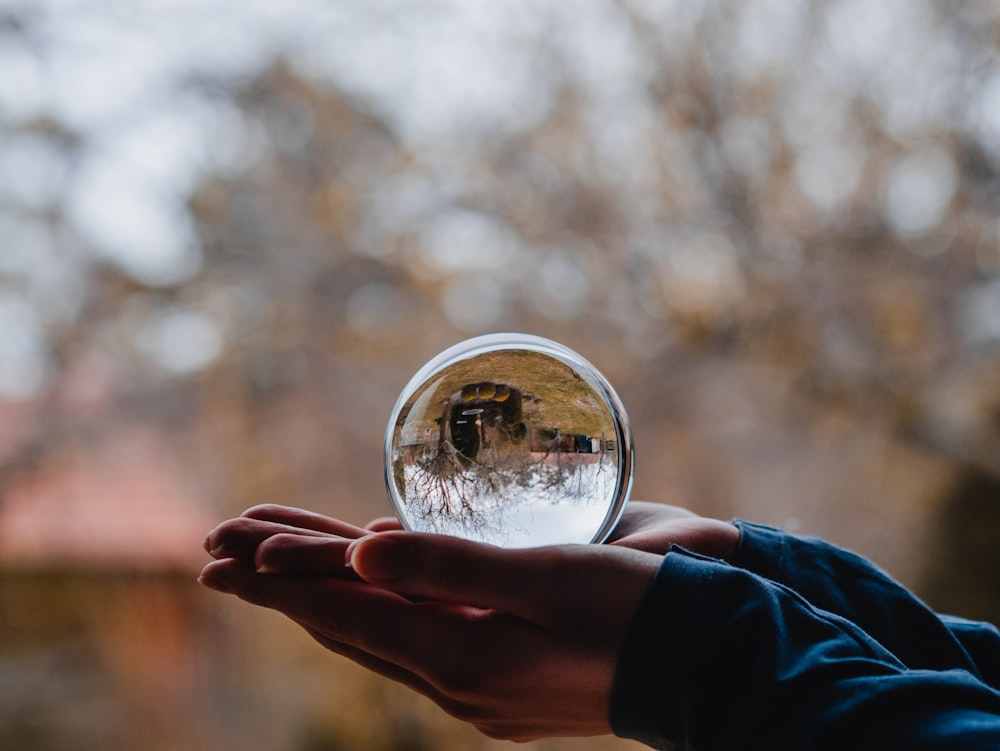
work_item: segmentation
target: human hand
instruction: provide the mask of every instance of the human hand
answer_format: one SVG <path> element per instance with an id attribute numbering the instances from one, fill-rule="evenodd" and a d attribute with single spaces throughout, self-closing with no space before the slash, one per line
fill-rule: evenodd
<path id="1" fill-rule="evenodd" d="M 678 545 L 692 552 L 724 560 L 736 551 L 741 533 L 735 525 L 718 520 L 700 516 L 682 507 L 639 501 L 630 501 L 607 544 L 632 548 L 662 555 L 666 553 L 671 545 Z"/>
<path id="2" fill-rule="evenodd" d="M 205 545 L 219 558 L 206 566 L 200 579 L 205 585 L 287 614 L 329 649 L 428 696 L 450 714 L 471 723 L 488 736 L 514 740 L 563 735 L 581 736 L 607 733 L 611 685 L 621 643 L 636 608 L 660 562 L 659 556 L 621 546 L 581 545 L 509 550 L 450 537 L 391 530 L 375 532 L 293 509 L 258 507 L 243 517 L 224 523 L 210 534 Z M 379 530 L 393 525 L 387 522 L 372 525 Z"/>

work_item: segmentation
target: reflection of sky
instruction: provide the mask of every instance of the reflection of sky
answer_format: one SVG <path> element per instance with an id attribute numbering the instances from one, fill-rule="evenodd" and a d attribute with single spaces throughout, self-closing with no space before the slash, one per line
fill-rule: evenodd
<path id="1" fill-rule="evenodd" d="M 605 467 L 605 471 L 598 477 L 591 501 L 577 503 L 566 503 L 552 502 L 544 491 L 539 490 L 537 495 L 530 494 L 525 503 L 515 507 L 505 520 L 511 529 L 525 532 L 512 534 L 512 539 L 504 544 L 509 547 L 533 546 L 592 542 L 605 523 L 616 488 L 617 473 Z M 582 469 L 593 472 L 595 467 L 591 466 Z"/>

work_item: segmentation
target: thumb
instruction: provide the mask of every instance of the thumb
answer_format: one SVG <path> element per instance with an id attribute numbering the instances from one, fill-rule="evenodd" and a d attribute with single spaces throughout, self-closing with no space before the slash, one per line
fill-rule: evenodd
<path id="1" fill-rule="evenodd" d="M 345 562 L 365 581 L 406 595 L 485 608 L 496 607 L 508 588 L 507 581 L 515 572 L 511 561 L 504 562 L 501 548 L 444 535 L 389 530 L 352 541 L 345 553 Z"/>
<path id="2" fill-rule="evenodd" d="M 372 534 L 351 542 L 345 558 L 359 576 L 370 583 L 408 596 L 501 611 L 554 630 L 616 627 L 629 620 L 663 557 L 627 548 L 596 545 L 568 545 L 532 548 L 506 549 L 444 535 L 395 531 Z"/>

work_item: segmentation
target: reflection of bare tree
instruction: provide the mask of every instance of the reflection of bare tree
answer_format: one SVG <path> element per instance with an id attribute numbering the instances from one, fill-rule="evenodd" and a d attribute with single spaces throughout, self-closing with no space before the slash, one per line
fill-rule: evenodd
<path id="1" fill-rule="evenodd" d="M 411 512 L 420 520 L 436 531 L 446 532 L 453 531 L 476 532 L 478 537 L 485 539 L 502 534 L 502 510 L 506 496 L 504 474 L 502 469 L 477 463 L 469 467 L 467 458 L 453 447 L 449 441 L 431 455 L 406 468 L 405 501 Z"/>
<path id="2" fill-rule="evenodd" d="M 547 491 L 552 491 L 559 499 L 571 503 L 581 503 L 592 499 L 601 485 L 602 473 L 611 473 L 617 476 L 617 465 L 612 465 L 608 454 L 603 450 L 594 455 L 567 453 L 557 449 L 554 454 L 544 457 L 555 460 L 541 465 L 541 477 Z M 602 440 L 602 446 L 606 445 Z"/>
<path id="3" fill-rule="evenodd" d="M 501 543 L 511 534 L 520 530 L 510 529 L 510 521 L 519 509 L 535 503 L 545 503 L 551 505 L 581 506 L 604 501 L 613 485 L 617 473 L 607 471 L 602 462 L 583 464 L 526 465 L 519 469 L 488 467 L 481 465 L 466 467 L 452 454 L 441 452 L 432 458 L 405 468 L 406 484 L 406 502 L 411 520 L 415 520 L 419 528 L 448 533 L 475 533 L 476 538 Z"/>

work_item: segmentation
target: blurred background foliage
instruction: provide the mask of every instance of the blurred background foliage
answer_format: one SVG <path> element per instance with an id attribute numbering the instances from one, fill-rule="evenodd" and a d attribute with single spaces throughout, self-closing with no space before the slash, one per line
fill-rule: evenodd
<path id="1" fill-rule="evenodd" d="M 635 498 L 684 503 L 704 514 L 743 517 L 825 537 L 870 556 L 943 611 L 1000 622 L 1000 11 L 990 0 L 827 0 L 504 2 L 235 3 L 8 0 L 0 3 L 0 731 L 9 749 L 409 750 L 500 746 L 447 719 L 421 699 L 324 654 L 279 617 L 197 590 L 201 538 L 215 522 L 260 501 L 299 505 L 358 522 L 390 512 L 382 474 L 382 439 L 389 408 L 411 373 L 445 346 L 478 333 L 515 329 L 554 338 L 578 350 L 611 378 L 632 416 L 637 448 Z M 634 747 L 621 740 L 533 743 L 538 749 Z"/>

